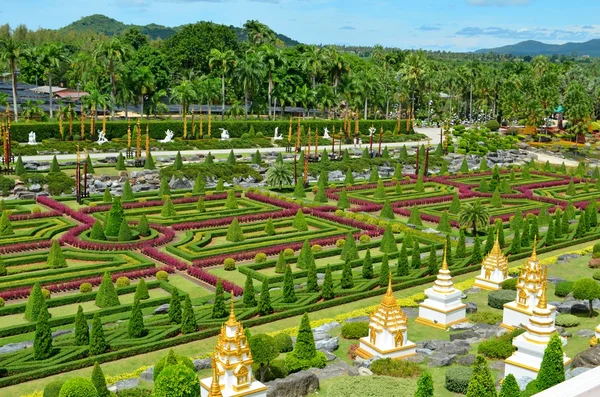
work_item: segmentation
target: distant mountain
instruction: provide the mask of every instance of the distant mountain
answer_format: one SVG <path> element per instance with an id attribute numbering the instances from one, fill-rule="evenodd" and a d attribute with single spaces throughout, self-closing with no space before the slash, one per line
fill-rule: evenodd
<path id="1" fill-rule="evenodd" d="M 118 35 L 130 28 L 137 27 L 141 33 L 149 36 L 152 40 L 159 39 L 165 39 L 171 36 L 181 29 L 183 26 L 171 27 L 156 24 L 140 25 L 127 24 L 100 14 L 96 14 L 90 16 L 84 17 L 60 29 L 64 31 L 74 30 L 79 32 L 90 31 L 97 33 L 102 33 L 108 36 Z M 299 42 L 281 34 L 277 34 L 277 38 L 283 42 L 287 46 L 297 46 Z M 234 26 L 230 26 L 240 41 L 245 40 L 246 35 L 243 29 Z"/>
<path id="2" fill-rule="evenodd" d="M 559 45 L 555 44 L 548 44 L 532 40 L 525 41 L 512 45 L 495 48 L 477 50 L 476 53 L 487 53 L 491 52 L 499 54 L 510 54 L 520 56 L 528 55 L 532 56 L 539 55 L 571 55 L 575 54 L 581 56 L 600 57 L 600 39 L 593 39 L 589 41 L 579 43 L 571 42 Z"/>

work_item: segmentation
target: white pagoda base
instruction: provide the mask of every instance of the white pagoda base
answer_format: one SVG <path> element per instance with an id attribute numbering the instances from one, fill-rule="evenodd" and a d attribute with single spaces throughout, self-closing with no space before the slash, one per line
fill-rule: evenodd
<path id="1" fill-rule="evenodd" d="M 527 340 L 524 333 L 513 340 L 513 344 L 518 350 L 513 353 L 509 358 L 505 359 L 505 376 L 512 373 L 517 380 L 524 376 L 534 379 L 536 378 L 541 366 L 541 364 L 547 344 L 541 344 L 532 342 Z M 563 358 L 566 371 L 569 369 L 573 360 L 565 356 Z M 568 342 L 563 339 L 563 347 Z"/>
<path id="2" fill-rule="evenodd" d="M 514 300 L 505 304 L 504 305 L 503 314 L 503 318 L 501 326 L 511 331 L 518 327 L 523 327 L 529 324 L 529 318 L 533 315 L 533 310 L 530 310 L 526 307 L 522 307 L 518 305 Z M 548 304 L 548 308 L 551 312 L 551 317 L 554 322 L 556 313 L 556 307 Z"/>
<path id="3" fill-rule="evenodd" d="M 474 287 L 477 287 L 481 289 L 490 291 L 497 290 L 501 289 L 501 285 L 504 280 L 498 281 L 491 280 L 481 276 L 476 276 L 475 279 Z"/>
<path id="4" fill-rule="evenodd" d="M 249 387 L 244 389 L 237 392 L 224 388 L 220 391 L 223 397 L 267 397 L 267 386 L 261 383 L 256 381 L 252 381 Z M 208 377 L 201 380 L 201 397 L 208 397 L 211 386 L 212 377 Z"/>
<path id="5" fill-rule="evenodd" d="M 387 350 L 383 350 L 374 345 L 369 342 L 369 337 L 362 337 L 359 342 L 359 348 L 356 350 L 356 354 L 360 357 L 367 360 L 374 357 L 396 359 L 402 359 L 411 356 L 416 355 L 416 344 L 408 340 L 407 340 L 403 346 L 398 347 Z"/>
<path id="6" fill-rule="evenodd" d="M 466 314 L 466 304 L 462 303 L 461 298 L 462 292 L 455 289 L 453 292 L 445 294 L 435 291 L 434 288 L 429 288 L 424 293 L 429 297 L 419 305 L 419 316 L 415 321 L 421 324 L 445 330 L 452 325 L 461 322 L 467 321 Z"/>

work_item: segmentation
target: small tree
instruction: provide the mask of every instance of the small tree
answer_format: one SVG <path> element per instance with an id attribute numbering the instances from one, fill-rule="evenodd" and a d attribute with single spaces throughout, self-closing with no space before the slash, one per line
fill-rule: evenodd
<path id="1" fill-rule="evenodd" d="M 373 277 L 373 268 L 371 254 L 369 249 L 366 250 L 365 256 L 363 260 L 362 274 L 362 278 L 367 279 L 372 279 Z"/>
<path id="2" fill-rule="evenodd" d="M 181 324 L 181 303 L 179 293 L 177 288 L 173 288 L 169 305 L 168 315 L 171 323 Z"/>
<path id="3" fill-rule="evenodd" d="M 380 193 L 378 193 L 381 181 L 378 173 L 378 169 L 377 166 L 373 166 L 371 170 L 370 175 L 368 181 L 370 183 L 377 183 L 377 189 L 375 192 L 375 198 L 381 198 L 385 197 L 385 192 L 383 196 L 379 197 L 378 197 Z M 381 183 L 381 187 L 383 190 L 383 186 Z M 367 158 L 370 159 L 370 156 Z M 365 147 L 365 151 L 367 150 Z"/>
<path id="4" fill-rule="evenodd" d="M 230 165 L 234 166 L 236 163 L 236 158 L 232 148 L 229 154 L 226 162 L 229 166 Z"/>
<path id="5" fill-rule="evenodd" d="M 123 191 L 121 197 L 122 201 L 130 201 L 135 199 L 135 196 L 131 187 L 129 180 L 127 179 L 124 183 L 123 187 Z"/>
<path id="6" fill-rule="evenodd" d="M 466 397 L 497 397 L 494 381 L 487 365 L 486 359 L 482 356 L 477 356 L 476 360 L 472 367 L 472 376 L 467 389 Z"/>
<path id="7" fill-rule="evenodd" d="M 496 189 L 493 193 L 490 203 L 493 208 L 502 208 L 502 200 L 500 194 L 500 192 L 497 187 Z"/>
<path id="8" fill-rule="evenodd" d="M 425 190 L 424 184 L 423 182 L 422 175 L 420 174 L 417 179 L 416 183 L 415 184 L 415 188 L 414 188 L 417 193 L 423 193 Z"/>
<path id="9" fill-rule="evenodd" d="M 253 154 L 252 159 L 252 163 L 255 164 L 260 165 L 262 162 L 261 154 L 260 153 L 258 149 L 257 149 L 255 153 Z"/>
<path id="10" fill-rule="evenodd" d="M 268 218 L 268 219 L 265 225 L 264 231 L 267 236 L 272 236 L 276 234 L 276 232 L 273 221 L 271 218 Z"/>
<path id="11" fill-rule="evenodd" d="M 495 240 L 495 227 L 488 227 L 485 245 L 483 252 L 485 256 L 486 255 L 492 250 Z"/>
<path id="12" fill-rule="evenodd" d="M 211 153 L 210 150 L 205 159 L 204 164 L 209 165 L 213 165 L 214 163 L 214 158 Z"/>
<path id="13" fill-rule="evenodd" d="M 103 202 L 112 202 L 112 197 L 110 191 L 108 187 L 106 187 L 103 193 Z"/>
<path id="14" fill-rule="evenodd" d="M 316 292 L 319 290 L 317 272 L 316 266 L 314 262 L 315 261 L 313 261 L 308 268 L 307 277 L 306 288 L 307 292 Z"/>
<path id="15" fill-rule="evenodd" d="M 295 290 L 294 279 L 291 268 L 288 264 L 284 275 L 283 286 L 283 299 L 285 303 L 294 303 L 297 299 L 295 294 Z"/>
<path id="16" fill-rule="evenodd" d="M 327 203 L 328 199 L 326 195 L 326 183 L 327 175 L 326 171 L 323 171 L 320 175 L 317 186 L 317 191 L 315 195 L 314 200 L 316 202 L 323 203 Z"/>
<path id="17" fill-rule="evenodd" d="M 270 363 L 280 355 L 274 338 L 265 334 L 259 334 L 251 337 L 249 341 L 249 345 L 254 362 L 259 365 L 259 378 L 261 382 L 265 382 L 265 376 Z"/>
<path id="18" fill-rule="evenodd" d="M 380 214 L 381 217 L 389 219 L 395 219 L 395 215 L 392 207 L 390 201 L 386 198 Z"/>
<path id="19" fill-rule="evenodd" d="M 343 210 L 351 207 L 347 194 L 346 190 L 342 189 L 339 194 L 339 196 L 337 204 L 337 208 Z"/>
<path id="20" fill-rule="evenodd" d="M 374 192 L 373 196 L 375 199 L 382 200 L 386 198 L 386 194 L 384 186 L 382 180 L 377 180 L 377 186 Z"/>
<path id="21" fill-rule="evenodd" d="M 140 218 L 137 227 L 138 234 L 142 237 L 146 237 L 150 236 L 150 229 L 149 224 L 147 218 L 145 214 L 143 214 Z"/>
<path id="22" fill-rule="evenodd" d="M 555 244 L 555 238 L 554 223 L 552 219 L 551 219 L 548 224 L 548 228 L 547 230 L 545 244 L 546 246 L 550 246 Z"/>
<path id="23" fill-rule="evenodd" d="M 380 245 L 380 250 L 385 253 L 391 254 L 397 252 L 398 250 L 394 235 L 390 224 L 388 224 L 385 229 Z"/>
<path id="24" fill-rule="evenodd" d="M 40 312 L 46 310 L 46 304 L 41 289 L 40 285 L 37 281 L 32 288 L 26 305 L 25 316 L 24 314 L 25 319 L 31 322 L 37 322 Z"/>
<path id="25" fill-rule="evenodd" d="M 409 265 L 407 252 L 405 243 L 403 243 L 400 252 L 398 260 L 397 269 L 397 275 L 401 277 L 406 276 L 409 274 Z"/>
<path id="26" fill-rule="evenodd" d="M 181 397 L 195 397 L 200 395 L 200 382 L 196 373 L 194 370 L 183 364 L 179 363 L 174 363 L 176 364 L 166 366 L 164 369 L 159 375 L 156 380 L 153 392 L 153 397 L 172 397 L 176 396 Z"/>
<path id="27" fill-rule="evenodd" d="M 145 159 L 144 165 L 144 169 L 149 170 L 155 170 L 156 168 L 151 152 L 149 151 Z"/>
<path id="28" fill-rule="evenodd" d="M 171 194 L 169 183 L 166 177 L 162 177 L 161 180 L 158 194 L 159 198 L 161 198 L 165 196 L 170 196 Z"/>
<path id="29" fill-rule="evenodd" d="M 174 205 L 170 197 L 166 197 L 163 204 L 161 211 L 161 216 L 164 217 L 172 217 L 176 215 L 176 210 Z"/>
<path id="30" fill-rule="evenodd" d="M 254 290 L 253 280 L 250 274 L 248 272 L 244 288 L 243 297 L 243 302 L 245 306 L 250 307 L 254 307 L 257 305 L 255 289 Z"/>
<path id="31" fill-rule="evenodd" d="M 258 306 L 260 315 L 267 315 L 272 313 L 273 309 L 271 303 L 268 278 L 265 279 L 262 284 L 261 293 L 259 297 L 259 302 Z"/>
<path id="32" fill-rule="evenodd" d="M 437 229 L 437 230 L 441 232 L 450 233 L 451 231 L 451 226 L 449 218 L 447 211 L 444 211 L 441 216 L 440 219 Z"/>
<path id="33" fill-rule="evenodd" d="M 414 269 L 420 269 L 422 264 L 420 254 L 421 256 L 420 247 L 418 241 L 415 240 L 414 243 L 412 251 L 411 262 L 411 267 Z"/>
<path id="34" fill-rule="evenodd" d="M 81 306 L 78 306 L 78 309 L 75 320 L 75 326 L 74 337 L 75 345 L 80 346 L 84 346 L 89 344 L 89 330 L 87 322 L 85 317 L 84 312 Z"/>
<path id="35" fill-rule="evenodd" d="M 130 338 L 139 338 L 144 336 L 146 332 L 144 326 L 144 322 L 139 300 L 134 298 L 134 302 L 128 324 L 128 334 Z M 169 313 L 171 313 L 171 306 L 169 309 Z"/>
<path id="36" fill-rule="evenodd" d="M 342 271 L 342 277 L 340 282 L 340 286 L 344 289 L 354 288 L 354 284 L 352 272 L 352 268 L 349 260 L 347 259 L 346 259 L 343 266 Z"/>
<path id="37" fill-rule="evenodd" d="M 436 252 L 435 245 L 432 244 L 430 247 L 430 254 L 428 260 L 428 272 L 430 275 L 434 275 L 438 272 L 437 265 L 437 256 Z"/>
<path id="38" fill-rule="evenodd" d="M 329 263 L 326 267 L 326 271 L 325 273 L 322 291 L 322 295 L 323 299 L 327 299 L 326 300 L 334 298 L 333 283 L 331 269 Z"/>
<path id="39" fill-rule="evenodd" d="M 387 287 L 389 282 L 390 273 L 389 264 L 389 260 L 387 254 L 384 254 L 382 258 L 380 269 L 379 282 L 379 286 L 383 288 Z"/>
<path id="40" fill-rule="evenodd" d="M 9 218 L 9 211 L 5 210 L 4 210 L 1 217 L 0 218 L 0 236 L 9 236 L 14 234 L 13 228 Z"/>
<path id="41" fill-rule="evenodd" d="M 476 236 L 474 242 L 471 258 L 471 264 L 477 264 L 481 263 L 483 259 L 481 251 L 481 244 L 480 240 L 478 236 Z"/>
<path id="42" fill-rule="evenodd" d="M 26 172 L 24 166 L 21 155 L 19 155 L 16 162 L 14 170 L 14 174 L 19 176 L 24 174 Z"/>
<path id="43" fill-rule="evenodd" d="M 539 392 L 550 388 L 564 381 L 565 381 L 565 371 L 563 359 L 563 353 L 562 342 L 557 333 L 553 333 L 547 346 L 545 349 L 541 365 L 536 380 L 536 387 Z"/>
<path id="44" fill-rule="evenodd" d="M 147 285 L 144 279 L 140 279 L 136 287 L 135 296 L 134 294 L 134 299 L 144 300 L 149 299 L 149 294 L 148 290 Z"/>
<path id="45" fill-rule="evenodd" d="M 464 173 L 468 173 L 469 169 L 468 163 L 467 162 L 466 157 L 463 157 L 463 159 L 460 168 L 460 172 Z"/>
<path id="46" fill-rule="evenodd" d="M 352 232 L 348 232 L 345 242 L 344 246 L 341 253 L 341 260 L 347 260 L 351 261 L 359 258 L 358 252 L 355 239 Z"/>
<path id="47" fill-rule="evenodd" d="M 229 313 L 226 308 L 224 297 L 224 289 L 222 284 L 222 280 L 219 278 L 217 281 L 215 292 L 215 296 L 212 309 L 212 318 L 222 318 L 227 317 Z"/>
<path id="48" fill-rule="evenodd" d="M 125 218 L 124 217 L 120 226 L 118 237 L 118 241 L 121 242 L 127 242 L 132 240 L 133 236 L 130 228 Z"/>
<path id="49" fill-rule="evenodd" d="M 351 167 L 350 169 L 349 167 L 347 171 L 346 171 L 344 183 L 346 185 L 352 185 L 355 183 L 352 171 Z"/>
<path id="50" fill-rule="evenodd" d="M 119 154 L 115 168 L 117 170 L 122 171 L 126 170 L 125 158 L 123 157 L 122 153 L 119 153 Z"/>
<path id="51" fill-rule="evenodd" d="M 413 206 L 411 209 L 410 216 L 407 223 L 417 226 L 421 226 L 423 225 L 418 208 L 417 206 Z"/>
<path id="52" fill-rule="evenodd" d="M 110 397 L 111 395 L 107 387 L 105 377 L 101 368 L 98 362 L 96 360 L 92 373 L 91 380 L 98 394 L 98 397 Z"/>
<path id="53" fill-rule="evenodd" d="M 231 188 L 228 192 L 225 204 L 225 208 L 232 210 L 233 209 L 238 209 L 238 204 L 237 199 L 233 190 Z"/>
<path id="54" fill-rule="evenodd" d="M 54 240 L 50 251 L 48 255 L 47 266 L 50 268 L 54 269 L 67 267 L 67 264 L 61 249 L 60 245 L 57 240 Z"/>
<path id="55" fill-rule="evenodd" d="M 573 290 L 573 298 L 581 300 L 588 300 L 589 304 L 589 318 L 593 317 L 593 311 L 592 300 L 600 298 L 600 286 L 596 280 L 589 278 L 583 278 L 578 280 L 574 283 Z"/>
<path id="56" fill-rule="evenodd" d="M 94 240 L 98 240 L 102 241 L 106 240 L 106 236 L 105 236 L 103 227 L 99 220 L 96 220 L 90 232 L 90 238 Z"/>
<path id="57" fill-rule="evenodd" d="M 36 326 L 34 340 L 34 360 L 43 360 L 51 357 L 53 353 L 52 338 L 52 332 L 48 322 L 49 316 L 47 309 L 43 307 L 39 314 Z"/>
<path id="58" fill-rule="evenodd" d="M 226 240 L 230 242 L 240 242 L 245 240 L 240 224 L 239 226 L 238 218 L 234 218 L 229 227 L 228 228 L 227 234 L 226 236 Z"/>
<path id="59" fill-rule="evenodd" d="M 90 336 L 89 355 L 96 355 L 104 353 L 109 347 L 109 346 L 105 339 L 104 333 L 100 316 L 98 313 L 95 313 L 93 318 L 91 331 Z"/>
<path id="60" fill-rule="evenodd" d="M 314 337 L 310 324 L 309 319 L 307 314 L 305 313 L 302 318 L 295 344 L 292 355 L 301 360 L 309 360 L 313 358 L 317 353 L 315 344 Z"/>
<path id="61" fill-rule="evenodd" d="M 311 266 L 314 266 L 315 264 L 314 258 L 310 244 L 308 240 L 305 240 L 299 254 L 296 266 L 301 269 L 307 269 Z"/>
<path id="62" fill-rule="evenodd" d="M 434 397 L 434 388 L 432 375 L 428 372 L 423 372 L 421 376 L 417 382 L 417 389 L 413 397 Z"/>
<path id="63" fill-rule="evenodd" d="M 458 258 L 466 258 L 466 241 L 464 231 L 463 229 L 460 229 L 459 234 L 459 238 L 456 252 L 455 257 Z"/>
<path id="64" fill-rule="evenodd" d="M 509 254 L 511 254 L 515 255 L 519 253 L 521 248 L 521 240 L 519 230 L 516 230 L 514 233 L 513 239 L 510 246 Z"/>
<path id="65" fill-rule="evenodd" d="M 503 380 L 501 389 L 498 397 L 521 397 L 521 392 L 518 384 L 513 374 L 508 374 Z"/>
<path id="66" fill-rule="evenodd" d="M 61 171 L 60 168 L 59 164 L 57 160 L 56 155 L 53 156 L 53 157 L 49 171 L 49 173 L 58 173 Z"/>
<path id="67" fill-rule="evenodd" d="M 192 191 L 193 194 L 205 194 L 205 180 L 203 174 L 200 172 L 198 172 L 194 182 L 194 185 Z"/>
<path id="68" fill-rule="evenodd" d="M 306 231 L 308 230 L 308 226 L 305 219 L 302 209 L 298 209 L 298 210 L 294 218 L 292 226 L 299 231 Z"/>
<path id="69" fill-rule="evenodd" d="M 306 196 L 306 194 L 302 178 L 298 178 L 297 183 L 296 183 L 293 195 L 294 197 L 299 199 L 307 197 Z"/>
<path id="70" fill-rule="evenodd" d="M 113 201 L 106 220 L 105 225 L 105 229 L 104 233 L 106 236 L 117 237 L 119 232 L 120 228 L 122 222 L 125 217 L 123 208 L 121 202 L 120 197 L 115 197 Z"/>
<path id="71" fill-rule="evenodd" d="M 111 307 L 120 305 L 120 302 L 109 271 L 105 272 L 96 296 L 95 305 L 101 308 Z"/>
<path id="72" fill-rule="evenodd" d="M 186 295 L 184 299 L 182 316 L 181 329 L 182 333 L 185 334 L 195 332 L 197 328 L 197 324 L 189 295 Z"/>
<path id="73" fill-rule="evenodd" d="M 285 272 L 286 264 L 284 253 L 285 252 L 281 251 L 280 250 L 278 258 L 276 263 L 275 272 L 279 274 L 283 274 Z"/>
<path id="74" fill-rule="evenodd" d="M 458 214 L 460 210 L 461 205 L 458 193 L 455 192 L 453 196 L 453 198 L 449 207 L 449 212 L 453 214 Z"/>
<path id="75" fill-rule="evenodd" d="M 175 158 L 173 166 L 175 170 L 179 171 L 183 169 L 183 160 L 180 151 L 178 151 Z"/>

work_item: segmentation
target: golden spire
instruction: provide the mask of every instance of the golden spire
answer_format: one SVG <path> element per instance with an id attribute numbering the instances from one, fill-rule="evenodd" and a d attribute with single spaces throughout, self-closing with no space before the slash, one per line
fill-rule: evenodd
<path id="1" fill-rule="evenodd" d="M 546 287 L 546 283 L 544 283 L 541 292 L 541 296 L 538 302 L 538 303 L 537 307 L 541 309 L 547 309 L 547 304 Z"/>
<path id="2" fill-rule="evenodd" d="M 536 253 L 537 237 L 538 236 L 534 235 L 534 239 L 533 248 L 532 254 L 529 261 L 536 262 L 538 261 Z"/>
<path id="3" fill-rule="evenodd" d="M 237 322 L 234 311 L 234 292 L 232 289 L 231 294 L 231 304 L 229 318 L 227 322 L 226 321 L 226 325 L 230 326 L 234 326 L 238 323 Z"/>
<path id="4" fill-rule="evenodd" d="M 210 389 L 208 395 L 208 397 L 222 397 L 221 388 L 219 384 L 219 378 L 217 366 L 216 361 L 216 352 L 214 352 L 212 356 L 212 380 Z"/>
<path id="5" fill-rule="evenodd" d="M 444 255 L 443 259 L 442 268 L 444 270 L 448 270 L 447 257 L 447 246 L 448 245 L 444 244 Z"/>
<path id="6" fill-rule="evenodd" d="M 392 274 L 390 271 L 388 279 L 388 287 L 385 295 L 383 299 L 382 304 L 389 307 L 393 306 L 397 304 L 396 300 L 393 295 L 392 284 Z"/>

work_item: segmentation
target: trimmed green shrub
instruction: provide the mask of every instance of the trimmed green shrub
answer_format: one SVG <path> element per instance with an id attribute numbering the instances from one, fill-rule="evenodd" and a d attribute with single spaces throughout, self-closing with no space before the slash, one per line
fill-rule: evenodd
<path id="1" fill-rule="evenodd" d="M 44 300 L 47 300 L 51 298 L 51 294 L 49 290 L 45 288 L 42 288 L 41 290 Z"/>
<path id="2" fill-rule="evenodd" d="M 428 372 L 424 372 L 419 379 L 417 383 L 417 391 L 415 392 L 414 397 L 434 397 L 434 388 L 432 375 Z"/>
<path id="3" fill-rule="evenodd" d="M 600 243 L 595 243 L 593 247 L 592 257 L 596 259 L 599 258 L 600 258 Z"/>
<path id="4" fill-rule="evenodd" d="M 501 286 L 503 290 L 511 290 L 516 291 L 516 285 L 518 281 L 518 278 L 511 278 L 507 279 L 501 283 Z"/>
<path id="5" fill-rule="evenodd" d="M 106 237 L 104 233 L 104 230 L 100 221 L 96 220 L 90 232 L 90 238 L 94 240 L 98 240 L 102 241 L 106 240 Z"/>
<path id="6" fill-rule="evenodd" d="M 556 332 L 551 336 L 550 341 L 545 350 L 541 365 L 536 380 L 536 387 L 539 392 L 550 388 L 557 384 L 565 381 L 565 371 L 563 359 L 563 350 L 562 341 Z"/>
<path id="7" fill-rule="evenodd" d="M 319 253 L 323 251 L 323 249 L 321 245 L 317 244 L 311 246 L 311 250 L 313 254 L 315 253 Z"/>
<path id="8" fill-rule="evenodd" d="M 168 281 L 168 273 L 165 271 L 161 270 L 156 273 L 156 279 L 160 281 Z"/>
<path id="9" fill-rule="evenodd" d="M 130 279 L 127 277 L 122 276 L 122 277 L 117 278 L 116 282 L 116 286 L 117 288 L 121 288 L 129 286 L 131 283 Z"/>
<path id="10" fill-rule="evenodd" d="M 39 283 L 35 283 L 31 290 L 26 306 L 24 318 L 31 322 L 36 322 L 41 311 L 47 311 L 46 305 Z"/>
<path id="11" fill-rule="evenodd" d="M 125 217 L 123 208 L 119 197 L 114 197 L 113 201 L 106 220 L 104 234 L 111 237 L 118 237 L 119 233 L 122 223 Z"/>
<path id="12" fill-rule="evenodd" d="M 446 389 L 452 392 L 462 394 L 466 394 L 471 377 L 473 372 L 471 368 L 462 366 L 454 366 L 447 369 L 445 376 L 445 385 Z"/>
<path id="13" fill-rule="evenodd" d="M 341 335 L 346 339 L 357 339 L 368 336 L 369 330 L 369 322 L 348 322 L 350 323 L 345 323 L 342 327 L 341 331 Z"/>
<path id="14" fill-rule="evenodd" d="M 506 341 L 503 339 L 490 339 L 482 342 L 478 347 L 478 353 L 488 358 L 495 359 L 505 359 L 511 356 L 515 349 L 510 341 Z"/>
<path id="15" fill-rule="evenodd" d="M 231 188 L 228 192 L 225 204 L 225 208 L 232 210 L 234 209 L 238 209 L 238 204 L 237 199 L 233 190 Z"/>
<path id="16" fill-rule="evenodd" d="M 421 375 L 422 370 L 419 364 L 404 360 L 393 360 L 389 358 L 379 359 L 372 362 L 370 369 L 376 375 L 380 375 L 404 378 L 413 378 Z"/>
<path id="17" fill-rule="evenodd" d="M 471 315 L 470 320 L 476 323 L 483 323 L 491 325 L 495 325 L 498 321 L 502 320 L 502 313 L 491 311 L 479 311 Z"/>
<path id="18" fill-rule="evenodd" d="M 286 258 L 290 258 L 294 256 L 294 250 L 290 248 L 286 248 L 283 252 L 283 256 Z"/>
<path id="19" fill-rule="evenodd" d="M 106 383 L 105 377 L 101 368 L 98 362 L 95 362 L 94 367 L 92 373 L 91 380 L 98 393 L 98 397 L 110 397 L 111 393 L 108 390 Z"/>
<path id="20" fill-rule="evenodd" d="M 592 300 L 600 298 L 600 286 L 597 281 L 589 278 L 583 278 L 578 280 L 574 283 L 573 290 L 573 297 L 576 299 L 588 300 L 589 306 L 589 316 L 593 318 L 593 313 Z"/>
<path id="21" fill-rule="evenodd" d="M 89 344 L 89 330 L 87 321 L 84 314 L 83 308 L 80 306 L 78 306 L 78 310 L 75 319 L 75 328 L 74 335 L 75 345 L 80 346 L 85 346 Z"/>
<path id="22" fill-rule="evenodd" d="M 255 291 L 253 283 L 253 279 L 250 273 L 248 273 L 246 279 L 243 295 L 243 302 L 245 306 L 250 307 L 255 307 L 257 304 Z"/>
<path id="23" fill-rule="evenodd" d="M 150 234 L 150 229 L 148 221 L 146 216 L 145 214 L 141 216 L 137 226 L 137 229 L 139 236 L 144 237 L 148 237 Z"/>
<path id="24" fill-rule="evenodd" d="M 134 294 L 134 299 L 143 300 L 149 299 L 149 294 L 148 289 L 146 283 L 144 279 L 140 279 L 136 287 L 135 296 Z"/>
<path id="25" fill-rule="evenodd" d="M 54 381 L 47 384 L 44 389 L 42 397 L 59 397 L 60 393 L 60 391 L 65 382 L 60 380 L 56 381 Z"/>
<path id="26" fill-rule="evenodd" d="M 309 316 L 305 313 L 301 321 L 294 349 L 286 355 L 285 362 L 290 372 L 296 372 L 303 369 L 307 369 L 312 367 L 321 368 L 325 367 L 327 360 L 324 353 L 316 350 L 314 338 L 308 317 Z"/>
<path id="27" fill-rule="evenodd" d="M 595 271 L 592 276 L 595 280 L 600 280 L 600 271 Z"/>
<path id="28" fill-rule="evenodd" d="M 52 269 L 55 269 L 67 267 L 67 264 L 61 249 L 60 245 L 57 240 L 54 240 L 51 248 L 49 252 L 47 262 L 47 266 Z"/>
<path id="29" fill-rule="evenodd" d="M 82 283 L 79 288 L 81 294 L 82 293 L 88 293 L 92 291 L 93 287 L 91 283 Z"/>
<path id="30" fill-rule="evenodd" d="M 170 196 L 171 194 L 170 185 L 169 187 L 169 182 L 166 177 L 162 177 L 161 180 L 158 195 L 159 198 L 163 198 L 166 196 Z"/>
<path id="31" fill-rule="evenodd" d="M 264 253 L 261 252 L 256 254 L 254 259 L 255 263 L 261 263 L 266 262 L 267 259 L 267 255 Z M 234 263 L 235 265 L 235 260 Z"/>
<path id="32" fill-rule="evenodd" d="M 558 297 L 565 297 L 570 293 L 573 291 L 574 282 L 572 281 L 561 281 L 556 284 L 556 285 L 554 294 Z"/>
<path id="33" fill-rule="evenodd" d="M 333 283 L 331 269 L 329 263 L 326 267 L 326 271 L 325 273 L 322 291 L 322 295 L 323 299 L 327 300 L 332 299 L 334 298 Z"/>
<path id="34" fill-rule="evenodd" d="M 283 299 L 285 303 L 294 303 L 297 299 L 295 293 L 295 288 L 293 275 L 289 264 L 286 268 L 283 281 Z"/>
<path id="35" fill-rule="evenodd" d="M 332 380 L 327 389 L 327 397 L 369 396 L 402 397 L 412 396 L 416 389 L 415 382 L 411 379 L 395 378 L 384 376 L 358 376 L 352 377 L 344 376 Z"/>
<path id="36" fill-rule="evenodd" d="M 167 366 L 161 373 L 161 375 L 157 378 L 154 389 L 154 397 L 196 397 L 200 395 L 200 382 L 195 370 L 191 369 L 184 365 L 177 364 Z"/>
<path id="37" fill-rule="evenodd" d="M 161 216 L 164 217 L 172 217 L 177 215 L 176 210 L 174 205 L 170 197 L 167 196 L 164 200 L 163 207 L 162 205 L 161 212 Z"/>
<path id="38" fill-rule="evenodd" d="M 502 310 L 504 304 L 509 302 L 515 300 L 516 295 L 514 291 L 508 290 L 499 290 L 497 291 L 491 291 L 488 295 L 488 305 L 493 308 L 500 309 Z"/>
<path id="39" fill-rule="evenodd" d="M 181 303 L 178 290 L 177 288 L 173 288 L 171 294 L 171 298 L 169 304 L 168 315 L 171 323 L 176 324 L 181 324 L 181 315 L 182 317 L 181 308 Z"/>
<path id="40" fill-rule="evenodd" d="M 49 316 L 47 309 L 40 311 L 37 322 L 34 338 L 34 354 L 33 356 L 35 360 L 43 360 L 53 356 L 52 336 L 52 332 L 48 322 Z"/>
<path id="41" fill-rule="evenodd" d="M 271 218 L 268 218 L 268 219 L 265 225 L 264 231 L 266 235 L 271 236 L 275 235 L 276 233 L 276 231 L 273 222 Z"/>
<path id="42" fill-rule="evenodd" d="M 95 313 L 93 318 L 91 331 L 90 336 L 89 351 L 90 355 L 95 355 L 104 353 L 109 347 L 109 346 L 105 338 L 102 324 L 100 316 L 98 313 Z"/>
<path id="43" fill-rule="evenodd" d="M 242 231 L 240 224 L 239 226 L 238 218 L 234 218 L 228 228 L 227 234 L 226 236 L 226 240 L 230 242 L 240 242 L 245 240 L 245 238 Z"/>
<path id="44" fill-rule="evenodd" d="M 228 271 L 232 271 L 236 269 L 236 263 L 234 259 L 232 258 L 226 258 L 223 263 L 224 265 L 224 270 Z"/>
<path id="45" fill-rule="evenodd" d="M 578 317 L 574 315 L 570 314 L 561 314 L 556 316 L 555 323 L 557 326 L 566 327 L 574 327 L 579 325 L 580 321 Z"/>
<path id="46" fill-rule="evenodd" d="M 195 367 L 191 359 L 185 356 L 180 355 L 176 355 L 172 349 L 170 349 L 167 355 L 163 357 L 155 364 L 154 369 L 153 376 L 153 380 L 156 381 L 158 377 L 165 368 L 170 365 L 182 365 L 190 369 L 195 371 Z"/>
<path id="47" fill-rule="evenodd" d="M 188 294 L 184 297 L 183 307 L 181 327 L 182 334 L 186 334 L 194 332 L 197 330 L 197 324 L 194 313 L 192 305 Z"/>
<path id="48" fill-rule="evenodd" d="M 135 299 L 133 304 L 132 309 L 128 323 L 128 334 L 130 338 L 139 338 L 145 335 L 146 331 L 144 325 L 143 315 L 140 306 L 140 300 Z M 169 313 L 171 310 L 169 307 Z"/>
<path id="49" fill-rule="evenodd" d="M 98 397 L 98 393 L 94 385 L 91 380 L 84 378 L 78 377 L 67 380 L 63 385 L 59 393 L 59 397 Z"/>
<path id="50" fill-rule="evenodd" d="M 123 218 L 122 222 L 119 229 L 118 240 L 120 242 L 127 242 L 132 240 L 133 239 L 133 235 L 129 226 L 125 218 Z"/>
<path id="51" fill-rule="evenodd" d="M 111 276 L 109 272 L 105 272 L 96 296 L 95 305 L 101 308 L 111 307 L 121 305 L 115 288 L 113 284 Z"/>
<path id="52" fill-rule="evenodd" d="M 269 288 L 269 280 L 267 277 L 262 283 L 261 291 L 258 304 L 259 314 L 264 316 L 265 315 L 270 314 L 274 311 L 271 304 L 271 300 Z"/>
<path id="53" fill-rule="evenodd" d="M 277 350 L 281 353 L 285 353 L 289 352 L 293 350 L 293 342 L 291 336 L 283 333 L 280 333 L 274 336 L 274 342 L 277 347 Z"/>
<path id="54" fill-rule="evenodd" d="M 9 218 L 9 211 L 5 210 L 4 210 L 1 217 L 0 218 L 0 236 L 9 236 L 14 234 L 13 228 Z"/>
<path id="55" fill-rule="evenodd" d="M 308 230 L 308 226 L 306 222 L 305 218 L 303 214 L 302 209 L 298 209 L 298 210 L 294 218 L 292 226 L 299 231 L 306 231 Z"/>
<path id="56" fill-rule="evenodd" d="M 355 260 L 359 258 L 358 252 L 355 240 L 352 232 L 349 232 L 346 237 L 345 243 L 341 253 L 341 259 L 350 261 Z"/>
<path id="57" fill-rule="evenodd" d="M 503 381 L 501 389 L 498 397 L 521 397 L 521 392 L 518 384 L 513 374 L 508 374 Z"/>

